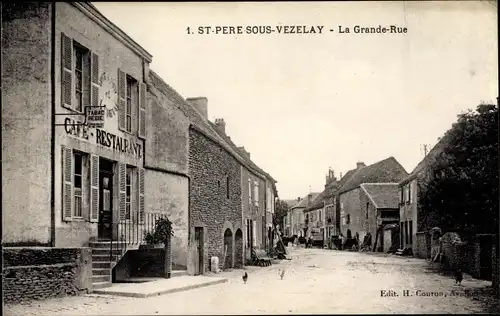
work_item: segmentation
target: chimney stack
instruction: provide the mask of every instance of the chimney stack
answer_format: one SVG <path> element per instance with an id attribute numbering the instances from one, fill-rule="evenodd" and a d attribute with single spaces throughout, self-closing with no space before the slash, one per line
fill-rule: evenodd
<path id="1" fill-rule="evenodd" d="M 297 202 L 300 202 L 301 198 L 299 196 L 297 199 Z"/>
<path id="2" fill-rule="evenodd" d="M 308 195 L 308 203 L 309 205 L 312 201 L 312 195 L 310 192 Z"/>
<path id="3" fill-rule="evenodd" d="M 340 179 L 342 179 L 342 172 L 340 172 Z"/>
<path id="4" fill-rule="evenodd" d="M 205 97 L 198 97 L 194 98 L 187 98 L 186 101 L 198 111 L 204 118 L 204 119 L 208 120 L 208 107 L 207 109 L 208 103 L 208 99 Z"/>
<path id="5" fill-rule="evenodd" d="M 225 135 L 226 134 L 225 131 L 226 124 L 223 118 L 216 118 L 215 121 L 216 128 L 222 133 Z"/>
<path id="6" fill-rule="evenodd" d="M 364 162 L 357 162 L 357 168 L 356 169 L 358 170 L 366 166 Z"/>

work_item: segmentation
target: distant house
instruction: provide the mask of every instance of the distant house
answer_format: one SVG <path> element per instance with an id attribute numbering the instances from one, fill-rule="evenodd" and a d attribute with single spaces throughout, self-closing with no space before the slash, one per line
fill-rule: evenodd
<path id="1" fill-rule="evenodd" d="M 309 217 L 308 225 L 315 233 L 316 239 L 318 239 L 318 229 L 320 230 L 319 235 L 322 236 L 323 240 L 328 240 L 331 236 L 338 235 L 340 225 L 340 221 L 337 214 L 339 214 L 340 210 L 338 206 L 338 192 L 350 177 L 354 174 L 355 170 L 354 169 L 349 171 L 342 177 L 340 173 L 340 180 L 337 180 L 333 170 L 329 169 L 327 176 L 326 174 L 325 190 L 318 195 L 313 201 L 310 206 L 304 209 L 304 213 Z"/>
<path id="2" fill-rule="evenodd" d="M 300 202 L 300 198 L 293 200 L 282 200 L 288 205 L 287 214 L 283 216 L 282 221 L 282 231 L 285 237 L 286 236 L 291 236 L 291 227 L 290 222 L 291 224 L 291 212 L 290 212 L 292 208 L 293 207 Z"/>
<path id="3" fill-rule="evenodd" d="M 392 246 L 399 247 L 399 235 L 394 234 L 389 241 L 384 241 L 381 227 L 383 228 L 387 225 L 394 224 L 398 224 L 399 220 L 398 183 L 364 183 L 360 185 L 360 206 L 363 211 L 360 219 L 361 229 L 359 233 L 360 242 L 363 242 L 365 233 L 370 233 L 372 240 L 373 251 L 379 251 L 383 249 L 388 249 Z"/>
<path id="4" fill-rule="evenodd" d="M 355 173 L 346 182 L 339 191 L 340 213 L 340 232 L 348 238 L 354 238 L 357 234 L 361 242 L 368 231 L 366 225 L 366 202 L 373 204 L 372 201 L 368 201 L 370 193 L 366 199 L 363 195 L 367 195 L 367 190 L 361 187 L 362 184 L 396 184 L 409 175 L 394 157 L 390 157 L 368 166 L 361 162 L 357 162 L 357 167 Z M 371 189 L 373 186 L 366 186 Z M 394 191 L 396 195 L 398 191 Z"/>
<path id="5" fill-rule="evenodd" d="M 404 178 L 399 184 L 400 216 L 400 248 L 411 248 L 415 256 L 422 258 L 426 258 L 430 257 L 430 247 L 425 246 L 431 241 L 426 241 L 426 234 L 418 234 L 418 232 L 425 231 L 433 227 L 435 223 L 432 223 L 428 212 L 422 211 L 418 204 L 418 196 L 419 178 L 428 172 L 430 164 L 442 153 L 448 138 L 446 134 L 430 151 L 427 155 L 415 168 L 408 177 Z M 416 238 L 422 239 L 418 242 Z"/>
<path id="6" fill-rule="evenodd" d="M 307 232 L 307 228 L 305 223 L 304 208 L 305 210 L 320 193 L 310 193 L 303 198 L 298 197 L 297 201 L 298 203 L 292 207 L 289 212 L 290 232 L 290 236 L 296 235 L 299 237 L 305 237 Z"/>

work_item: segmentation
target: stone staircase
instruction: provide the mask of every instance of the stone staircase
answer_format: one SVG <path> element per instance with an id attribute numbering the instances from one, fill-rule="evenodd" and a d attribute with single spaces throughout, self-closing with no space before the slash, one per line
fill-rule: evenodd
<path id="1" fill-rule="evenodd" d="M 109 287 L 112 285 L 112 270 L 123 256 L 124 256 L 127 250 L 137 249 L 138 245 L 135 247 L 129 245 L 126 247 L 122 244 L 120 248 L 118 241 L 113 241 L 113 255 L 110 256 L 111 241 L 92 241 L 88 244 L 92 250 L 92 281 L 93 289 L 97 289 Z M 181 276 L 188 275 L 187 270 L 172 270 L 170 278 Z"/>
<path id="2" fill-rule="evenodd" d="M 101 288 L 110 287 L 112 284 L 112 270 L 117 263 L 123 256 L 125 253 L 123 245 L 121 248 L 118 246 L 118 242 L 113 242 L 113 254 L 111 258 L 110 253 L 111 241 L 93 241 L 89 243 L 92 250 L 92 281 L 93 289 L 97 289 Z"/>

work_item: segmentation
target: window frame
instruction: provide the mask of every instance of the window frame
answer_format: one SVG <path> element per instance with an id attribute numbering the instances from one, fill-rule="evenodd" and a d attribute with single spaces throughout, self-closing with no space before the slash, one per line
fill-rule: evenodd
<path id="1" fill-rule="evenodd" d="M 72 178 L 73 188 L 72 215 L 72 219 L 84 219 L 83 207 L 84 205 L 83 200 L 84 202 L 84 179 L 83 175 L 84 163 L 84 153 L 74 150 L 73 149 L 72 160 Z M 76 171 L 77 165 L 77 158 L 75 157 L 80 157 L 80 172 L 78 175 Z M 76 180 L 78 176 L 80 180 L 80 187 L 76 187 Z M 77 209 L 78 209 L 77 205 L 79 206 L 80 214 L 77 214 Z M 79 198 L 79 203 L 77 202 L 77 198 Z M 76 192 L 79 191 L 79 194 Z"/>
<path id="2" fill-rule="evenodd" d="M 138 103 L 139 85 L 137 80 L 128 74 L 124 73 L 126 78 L 125 81 L 125 122 L 124 131 L 131 134 L 135 131 L 134 130 L 133 117 L 134 107 L 138 108 L 139 104 Z"/>
<path id="3" fill-rule="evenodd" d="M 125 220 L 128 221 L 132 221 L 134 217 L 133 216 L 133 209 L 132 205 L 134 205 L 133 197 L 134 195 L 134 176 L 136 168 L 127 165 L 126 168 L 125 190 L 126 194 L 125 201 Z"/>
<path id="4" fill-rule="evenodd" d="M 85 74 L 88 73 L 90 76 L 91 69 L 91 61 L 90 63 L 91 54 L 90 49 L 84 46 L 73 39 L 72 42 L 71 52 L 72 56 L 72 70 L 71 68 L 72 77 L 71 98 L 73 101 L 71 105 L 71 109 L 76 112 L 81 113 L 85 113 L 85 108 L 91 104 L 85 104 L 85 94 L 88 94 L 87 99 L 90 100 L 91 96 L 91 81 L 89 75 L 88 82 L 85 82 Z M 81 82 L 80 97 L 80 109 L 79 107 L 77 95 L 77 70 L 81 77 L 80 82 Z M 77 52 L 81 53 L 81 57 L 80 59 L 81 65 L 81 69 L 77 69 Z M 84 69 L 86 65 L 89 69 Z M 85 59 L 87 61 L 85 64 Z"/>

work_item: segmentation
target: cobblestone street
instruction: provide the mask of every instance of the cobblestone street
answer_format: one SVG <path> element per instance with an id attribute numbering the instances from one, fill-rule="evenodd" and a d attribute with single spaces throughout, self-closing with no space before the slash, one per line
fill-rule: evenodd
<path id="1" fill-rule="evenodd" d="M 312 249 L 292 249 L 293 260 L 289 261 L 284 260 L 269 267 L 247 267 L 249 278 L 246 285 L 241 280 L 242 270 L 234 270 L 217 275 L 229 278 L 230 282 L 189 291 L 148 298 L 132 298 L 89 295 L 37 302 L 27 305 L 4 306 L 5 315 L 50 315 L 177 314 L 213 314 L 326 313 L 472 313 L 487 312 L 484 303 L 488 298 L 476 297 L 477 292 L 487 287 L 491 283 L 473 279 L 466 275 L 462 286 L 455 285 L 452 277 L 441 275 L 430 270 L 424 260 L 392 256 Z M 282 269 L 286 270 L 284 279 L 280 280 L 278 273 Z M 405 290 L 411 296 L 404 296 Z M 385 296 L 381 295 L 381 291 L 386 291 Z"/>

